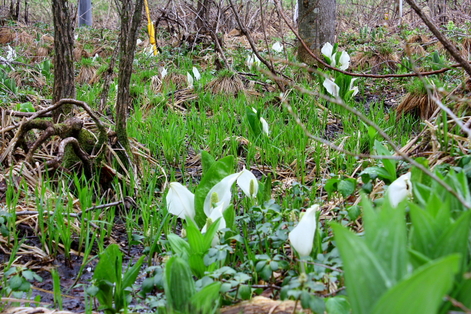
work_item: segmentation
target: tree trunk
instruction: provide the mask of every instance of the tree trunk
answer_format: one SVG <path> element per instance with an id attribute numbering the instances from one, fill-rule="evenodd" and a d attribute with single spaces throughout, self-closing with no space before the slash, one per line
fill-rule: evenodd
<path id="1" fill-rule="evenodd" d="M 121 0 L 121 8 L 120 12 L 121 22 L 121 27 L 119 41 L 120 41 L 119 62 L 119 69 L 118 86 L 116 106 L 116 131 L 118 140 L 124 150 L 118 155 L 125 166 L 129 165 L 129 161 L 132 161 L 132 156 L 130 152 L 130 146 L 126 128 L 127 124 L 126 122 L 128 110 L 131 100 L 129 89 L 137 38 L 137 31 L 141 20 L 142 14 L 143 0 L 134 0 Z"/>
<path id="2" fill-rule="evenodd" d="M 54 48 L 55 52 L 54 59 L 54 78 L 52 102 L 55 103 L 64 98 L 75 98 L 74 64 L 73 60 L 74 32 L 74 27 L 75 19 L 73 13 L 73 6 L 68 0 L 52 0 L 52 8 L 54 27 Z M 72 105 L 65 105 L 53 111 L 53 122 L 63 121 L 72 111 Z"/>
<path id="3" fill-rule="evenodd" d="M 298 0 L 298 7 L 299 14 L 298 21 L 298 28 L 300 37 L 304 40 L 309 47 L 311 51 L 319 55 L 321 47 L 327 42 L 333 43 L 335 42 L 336 20 L 336 0 Z M 311 57 L 301 44 L 298 48 L 298 59 L 302 62 L 309 64 L 315 64 L 315 59 Z"/>
<path id="4" fill-rule="evenodd" d="M 78 14 L 79 18 L 79 26 L 92 26 L 92 9 L 91 0 L 79 0 L 79 10 Z"/>

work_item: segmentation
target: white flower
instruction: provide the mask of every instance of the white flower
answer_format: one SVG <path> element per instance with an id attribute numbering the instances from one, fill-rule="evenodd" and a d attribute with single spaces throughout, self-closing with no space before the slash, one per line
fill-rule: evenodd
<path id="1" fill-rule="evenodd" d="M 261 63 L 257 56 L 254 54 L 247 56 L 246 63 L 247 67 L 251 68 L 253 65 L 257 66 Z"/>
<path id="2" fill-rule="evenodd" d="M 7 47 L 7 55 L 6 60 L 9 62 L 14 61 L 17 57 L 16 51 L 9 45 Z"/>
<path id="3" fill-rule="evenodd" d="M 333 49 L 334 47 L 328 42 L 326 43 L 325 43 L 321 50 L 321 53 L 330 60 L 330 65 L 334 67 L 335 67 L 336 63 L 335 57 L 337 53 L 333 53 Z"/>
<path id="4" fill-rule="evenodd" d="M 161 76 L 161 79 L 163 79 L 168 73 L 167 69 L 164 67 L 162 67 L 160 72 Z"/>
<path id="5" fill-rule="evenodd" d="M 283 51 L 283 45 L 281 43 L 277 41 L 278 42 L 275 42 L 272 46 L 272 48 L 274 51 L 279 53 Z"/>
<path id="6" fill-rule="evenodd" d="M 340 88 L 339 87 L 334 81 L 328 78 L 326 78 L 323 83 L 323 85 L 326 89 L 328 93 L 335 97 L 338 97 Z"/>
<path id="7" fill-rule="evenodd" d="M 190 73 L 187 72 L 187 76 L 188 88 L 193 88 L 193 82 L 194 82 L 193 78 Z"/>
<path id="8" fill-rule="evenodd" d="M 321 51 L 321 53 L 325 56 L 329 58 L 332 58 L 333 54 L 333 46 L 328 42 L 326 42 L 322 48 Z"/>
<path id="9" fill-rule="evenodd" d="M 267 121 L 262 117 L 260 117 L 260 121 L 262 126 L 262 131 L 267 135 L 269 135 L 269 127 Z M 257 110 L 253 107 L 252 106 L 252 111 L 256 114 L 257 114 Z"/>
<path id="10" fill-rule="evenodd" d="M 388 188 L 387 193 L 389 201 L 392 207 L 397 207 L 400 202 L 407 198 L 410 198 L 412 195 L 411 172 L 409 172 L 397 178 L 394 182 L 392 182 Z"/>
<path id="11" fill-rule="evenodd" d="M 310 255 L 313 247 L 313 243 L 316 229 L 317 226 L 316 213 L 320 205 L 314 205 L 308 208 L 298 224 L 289 234 L 289 240 L 293 249 L 302 257 Z"/>
<path id="12" fill-rule="evenodd" d="M 193 67 L 192 70 L 194 77 L 196 81 L 200 80 L 201 76 L 200 72 L 199 71 L 196 67 Z"/>
<path id="13" fill-rule="evenodd" d="M 139 46 L 142 42 L 142 40 L 138 38 L 136 41 L 136 45 Z"/>
<path id="14" fill-rule="evenodd" d="M 359 91 L 358 86 L 353 86 L 354 81 L 358 79 L 357 78 L 353 78 L 352 80 L 351 78 L 349 89 L 351 91 L 353 91 L 352 97 L 356 95 Z"/>
<path id="15" fill-rule="evenodd" d="M 189 191 L 186 187 L 177 182 L 173 182 L 169 184 L 170 188 L 166 197 L 167 205 L 168 212 L 181 218 L 188 218 L 193 219 L 195 216 L 194 198 L 194 194 Z"/>
<path id="16" fill-rule="evenodd" d="M 258 182 L 256 178 L 251 171 L 245 169 L 240 172 L 239 178 L 238 176 L 237 181 L 237 185 L 241 188 L 245 195 L 251 198 L 255 198 L 257 196 L 259 185 L 258 187 Z"/>
<path id="17" fill-rule="evenodd" d="M 340 56 L 339 61 L 340 66 L 338 67 L 342 70 L 347 70 L 350 64 L 350 58 L 347 52 L 343 50 Z"/>
<path id="18" fill-rule="evenodd" d="M 223 205 L 222 204 L 216 207 L 211 211 L 211 215 L 209 216 L 208 217 L 207 221 L 210 220 L 212 224 L 213 223 L 219 218 L 221 218 L 220 222 L 219 223 L 218 230 L 222 230 L 222 229 L 226 228 L 226 224 L 225 220 L 223 216 L 223 213 L 225 209 L 223 209 Z M 202 227 L 201 233 L 206 233 L 207 229 L 208 227 L 209 229 L 208 221 L 203 228 Z"/>
<path id="19" fill-rule="evenodd" d="M 232 195 L 231 190 L 232 186 L 237 179 L 240 173 L 236 173 L 227 176 L 211 188 L 207 195 L 205 199 L 204 206 L 204 211 L 207 217 L 211 217 L 211 214 L 214 208 L 216 208 L 222 205 L 221 211 L 223 212 L 225 210 L 229 207 Z"/>
<path id="20" fill-rule="evenodd" d="M 219 208 L 223 212 L 229 207 L 232 195 L 231 190 L 233 185 L 237 180 L 237 185 L 241 188 L 246 195 L 253 198 L 258 192 L 258 182 L 254 175 L 248 170 L 245 169 L 240 172 L 233 174 L 227 176 L 211 188 L 206 197 L 204 203 L 204 211 L 207 217 L 211 217 L 213 209 Z"/>
<path id="21" fill-rule="evenodd" d="M 262 117 L 260 117 L 260 121 L 262 125 L 262 131 L 267 135 L 269 135 L 269 127 L 267 121 Z"/>

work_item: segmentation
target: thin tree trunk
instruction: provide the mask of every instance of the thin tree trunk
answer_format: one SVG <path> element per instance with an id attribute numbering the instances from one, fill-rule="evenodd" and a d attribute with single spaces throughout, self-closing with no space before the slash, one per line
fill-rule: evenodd
<path id="1" fill-rule="evenodd" d="M 127 125 L 126 121 L 128 110 L 131 100 L 129 89 L 137 38 L 137 30 L 141 20 L 142 14 L 143 0 L 136 0 L 133 5 L 133 0 L 121 0 L 121 8 L 120 12 L 121 20 L 120 42 L 118 87 L 116 107 L 116 131 L 118 140 L 124 150 L 118 155 L 126 167 L 132 159 L 129 142 L 126 129 Z"/>
<path id="2" fill-rule="evenodd" d="M 55 52 L 54 59 L 54 78 L 52 102 L 55 103 L 64 98 L 75 98 L 74 64 L 73 59 L 74 33 L 74 27 L 75 19 L 73 13 L 73 5 L 66 0 L 52 0 L 52 8 L 54 27 L 54 48 Z M 71 113 L 72 109 L 72 105 L 65 105 L 53 111 L 53 122 L 63 121 L 65 117 Z"/>
<path id="3" fill-rule="evenodd" d="M 308 45 L 314 53 L 318 54 L 322 46 L 327 42 L 334 43 L 335 41 L 336 19 L 336 0 L 298 0 L 298 9 L 299 13 L 298 22 L 299 35 Z M 310 56 L 302 45 L 299 45 L 298 52 L 298 59 L 303 62 L 310 64 L 314 64 L 315 60 Z"/>

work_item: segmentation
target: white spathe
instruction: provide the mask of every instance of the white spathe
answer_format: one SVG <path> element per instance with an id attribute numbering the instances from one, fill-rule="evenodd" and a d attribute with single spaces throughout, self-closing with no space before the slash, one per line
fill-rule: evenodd
<path id="1" fill-rule="evenodd" d="M 222 229 L 226 228 L 226 224 L 225 220 L 223 216 L 224 209 L 222 204 L 212 209 L 211 214 L 208 218 L 211 222 L 212 223 L 214 223 L 218 218 L 222 218 L 221 219 L 219 223 L 218 230 L 222 230 Z M 206 233 L 207 229 L 208 227 L 209 229 L 208 221 L 204 226 L 201 231 L 201 233 Z"/>
<path id="2" fill-rule="evenodd" d="M 192 70 L 195 80 L 197 81 L 201 79 L 201 75 L 199 71 L 196 67 L 193 67 Z"/>
<path id="3" fill-rule="evenodd" d="M 255 198 L 257 196 L 259 187 L 258 182 L 258 181 L 252 172 L 248 170 L 244 169 L 240 173 L 239 177 L 237 179 L 237 183 L 240 188 L 241 188 L 245 195 L 251 198 Z"/>
<path id="4" fill-rule="evenodd" d="M 269 135 L 269 127 L 267 121 L 262 117 L 260 117 L 260 121 L 262 125 L 262 131 L 267 135 Z"/>
<path id="5" fill-rule="evenodd" d="M 260 65 L 261 62 L 255 54 L 252 54 L 247 56 L 246 63 L 247 67 L 251 68 L 254 64 L 256 66 Z"/>
<path id="6" fill-rule="evenodd" d="M 160 72 L 161 76 L 161 79 L 163 79 L 168 73 L 167 69 L 164 67 L 162 67 Z"/>
<path id="7" fill-rule="evenodd" d="M 324 44 L 324 45 L 321 49 L 321 53 L 326 57 L 330 59 L 330 65 L 334 67 L 335 67 L 336 63 L 335 57 L 336 53 L 333 53 L 333 51 L 334 47 L 328 42 Z"/>
<path id="8" fill-rule="evenodd" d="M 351 78 L 349 89 L 350 91 L 354 91 L 353 92 L 352 96 L 355 96 L 359 91 L 358 86 L 353 86 L 354 81 L 358 79 L 357 78 L 353 78 L 352 80 Z"/>
<path id="9" fill-rule="evenodd" d="M 347 52 L 346 51 L 342 51 L 342 52 L 339 59 L 339 68 L 342 70 L 347 70 L 350 64 L 350 58 Z"/>
<path id="10" fill-rule="evenodd" d="M 305 213 L 297 225 L 289 234 L 289 240 L 293 249 L 302 257 L 310 255 L 312 251 L 314 238 L 317 225 L 316 215 L 319 205 L 314 205 L 307 209 Z"/>
<path id="11" fill-rule="evenodd" d="M 187 218 L 194 219 L 195 215 L 194 198 L 194 194 L 188 190 L 185 186 L 177 182 L 172 182 L 169 186 L 169 191 L 166 197 L 167 207 L 168 212 L 181 218 Z"/>
<path id="12" fill-rule="evenodd" d="M 187 72 L 187 78 L 188 88 L 193 88 L 193 84 L 194 82 L 193 78 L 190 73 Z"/>
<path id="13" fill-rule="evenodd" d="M 204 211 L 207 217 L 211 217 L 211 214 L 214 209 L 222 205 L 222 212 L 229 207 L 232 195 L 231 190 L 232 186 L 237 179 L 240 173 L 236 173 L 227 176 L 211 188 L 206 197 L 204 203 Z"/>
<path id="14" fill-rule="evenodd" d="M 323 83 L 323 85 L 326 89 L 328 93 L 335 97 L 338 97 L 340 88 L 339 87 L 334 81 L 328 78 L 326 78 Z"/>
<path id="15" fill-rule="evenodd" d="M 411 171 L 398 178 L 388 186 L 387 194 L 390 203 L 393 208 L 397 207 L 403 200 L 412 196 Z"/>
<path id="16" fill-rule="evenodd" d="M 283 51 L 283 45 L 279 42 L 278 41 L 276 42 L 272 45 L 272 49 L 276 52 L 279 53 Z"/>

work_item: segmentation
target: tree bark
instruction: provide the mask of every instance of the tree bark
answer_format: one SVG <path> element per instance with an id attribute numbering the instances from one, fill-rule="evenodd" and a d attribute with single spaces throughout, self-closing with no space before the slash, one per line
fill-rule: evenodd
<path id="1" fill-rule="evenodd" d="M 79 18 L 79 26 L 92 26 L 92 7 L 91 0 L 79 0 L 79 10 L 78 14 Z"/>
<path id="2" fill-rule="evenodd" d="M 53 104 L 64 98 L 75 98 L 75 88 L 73 55 L 74 37 L 74 26 L 75 20 L 73 6 L 68 0 L 52 0 L 52 7 L 54 27 L 54 48 L 55 52 L 54 59 L 54 72 L 53 95 L 52 100 Z M 53 111 L 53 122 L 63 121 L 72 111 L 72 105 L 65 105 Z"/>
<path id="3" fill-rule="evenodd" d="M 126 128 L 127 124 L 126 122 L 128 110 L 131 100 L 129 88 L 133 65 L 137 36 L 137 30 L 141 20 L 142 14 L 143 0 L 121 0 L 121 6 L 120 10 L 121 24 L 120 36 L 119 67 L 118 88 L 116 106 L 116 131 L 118 140 L 124 150 L 120 152 L 119 156 L 124 165 L 128 166 L 130 161 L 132 161 L 132 156 L 130 152 L 130 146 Z"/>
<path id="4" fill-rule="evenodd" d="M 333 43 L 335 42 L 336 20 L 336 0 L 298 0 L 298 7 L 299 14 L 298 21 L 298 28 L 300 37 L 306 42 L 311 50 L 318 56 L 322 46 L 327 42 Z M 302 45 L 298 45 L 298 59 L 302 62 L 309 64 L 315 64 L 316 62 L 307 52 L 305 48 Z"/>

